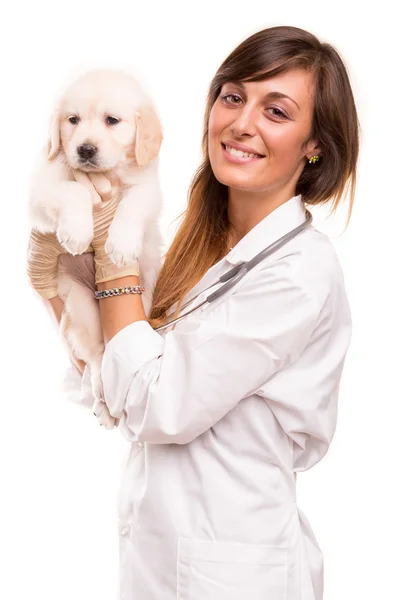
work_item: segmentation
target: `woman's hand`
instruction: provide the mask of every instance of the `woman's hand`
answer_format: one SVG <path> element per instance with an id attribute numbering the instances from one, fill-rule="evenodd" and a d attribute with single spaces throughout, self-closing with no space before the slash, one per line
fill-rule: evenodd
<path id="1" fill-rule="evenodd" d="M 102 289 L 125 286 L 139 285 L 139 265 L 137 260 L 130 266 L 117 267 L 108 256 L 105 250 L 109 227 L 113 219 L 118 203 L 118 199 L 108 180 L 101 174 L 91 174 L 87 175 L 80 172 L 75 178 L 90 189 L 93 201 L 94 235 L 91 245 L 87 248 L 87 252 L 94 252 L 95 270 L 95 281 L 98 289 Z M 57 269 L 59 256 L 66 251 L 57 239 L 56 233 L 42 234 L 33 230 L 30 235 L 27 265 L 28 275 L 31 285 L 40 296 L 46 300 L 50 301 L 54 315 L 59 323 L 62 312 L 61 302 L 57 296 Z M 106 343 L 118 331 L 131 322 L 138 320 L 147 320 L 140 295 L 124 295 L 116 297 L 100 299 L 100 313 Z"/>
<path id="2" fill-rule="evenodd" d="M 117 198 L 110 199 L 113 193 L 111 189 L 107 194 L 101 193 L 101 198 L 109 201 L 104 204 L 95 206 L 94 216 L 94 236 L 92 244 L 94 251 L 95 269 L 96 275 L 95 279 L 98 290 L 103 290 L 109 288 L 122 287 L 139 285 L 139 264 L 136 259 L 131 265 L 118 267 L 112 261 L 105 250 L 105 246 L 108 238 L 109 227 L 114 216 L 117 204 Z M 137 294 L 121 294 L 123 295 L 99 299 L 100 315 L 104 339 L 106 345 L 116 333 L 128 325 L 139 320 L 147 320 L 141 297 Z M 95 178 L 91 177 L 93 184 L 99 193 L 100 189 Z"/>
<path id="3" fill-rule="evenodd" d="M 111 183 L 102 173 L 93 173 L 85 174 L 81 172 L 75 172 L 76 179 L 90 191 L 92 197 L 94 209 L 94 236 L 91 245 L 94 251 L 95 271 L 95 281 L 96 285 L 107 282 L 113 281 L 122 277 L 132 276 L 139 277 L 139 262 L 136 260 L 129 265 L 121 266 L 117 266 L 111 259 L 105 249 L 110 227 L 115 215 L 118 204 L 118 194 L 111 184 Z"/>
<path id="4" fill-rule="evenodd" d="M 67 252 L 58 240 L 55 233 L 42 233 L 32 229 L 29 240 L 27 255 L 27 275 L 32 288 L 43 298 L 47 300 L 57 297 L 57 274 L 58 260 L 60 255 Z"/>
<path id="5" fill-rule="evenodd" d="M 98 291 L 110 288 L 139 285 L 139 264 L 137 260 L 127 266 L 116 266 L 108 255 L 105 249 L 111 223 L 114 217 L 118 201 L 117 197 L 111 186 L 107 186 L 107 180 L 102 176 L 95 174 L 89 174 L 90 181 L 81 181 L 85 185 L 93 185 L 103 200 L 102 204 L 96 203 L 94 213 L 94 235 L 92 246 L 94 250 L 95 272 L 95 280 Z M 146 320 L 146 316 L 140 295 L 134 294 L 125 294 L 99 299 L 100 315 L 105 344 L 120 330 L 126 326 L 138 320 Z"/>
<path id="6" fill-rule="evenodd" d="M 86 252 L 94 252 L 95 266 L 95 284 L 112 281 L 120 277 L 133 276 L 139 276 L 139 265 L 137 261 L 128 266 L 118 267 L 114 264 L 105 251 L 105 244 L 107 240 L 109 228 L 114 217 L 118 202 L 118 198 L 109 181 L 101 173 L 86 173 L 75 171 L 74 175 L 78 182 L 88 188 L 91 194 L 93 203 L 94 237 Z M 30 235 L 27 260 L 27 274 L 32 287 L 45 301 L 57 297 L 57 272 L 59 255 L 68 252 L 57 239 L 56 233 L 43 233 L 33 230 Z"/>
<path id="7" fill-rule="evenodd" d="M 106 203 L 99 209 L 94 212 L 94 236 L 91 244 L 94 251 L 95 273 L 95 281 L 96 285 L 109 282 L 127 276 L 134 276 L 138 277 L 140 273 L 138 260 L 134 260 L 131 264 L 123 266 L 118 266 L 112 261 L 105 248 L 109 233 L 109 229 L 114 217 L 118 203 L 118 199 L 114 197 L 113 199 Z"/>

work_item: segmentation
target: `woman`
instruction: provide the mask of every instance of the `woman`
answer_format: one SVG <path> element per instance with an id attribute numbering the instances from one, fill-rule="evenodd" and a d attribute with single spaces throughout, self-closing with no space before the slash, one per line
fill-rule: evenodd
<path id="1" fill-rule="evenodd" d="M 147 322 L 139 292 L 99 299 L 106 346 L 102 367 L 105 397 L 112 415 L 119 419 L 119 429 L 132 445 L 121 490 L 120 514 L 121 599 L 130 600 L 244 600 L 320 600 L 323 595 L 323 557 L 307 520 L 296 504 L 296 473 L 312 468 L 326 453 L 335 431 L 339 383 L 351 333 L 351 319 L 341 268 L 329 239 L 309 225 L 256 267 L 214 303 L 159 331 L 153 329 L 180 314 L 182 304 L 199 294 L 191 306 L 199 304 L 211 291 L 204 291 L 223 274 L 305 223 L 305 206 L 331 202 L 335 210 L 350 185 L 350 211 L 353 203 L 358 152 L 358 119 L 346 68 L 333 46 L 321 43 L 311 34 L 295 27 L 273 27 L 257 33 L 239 45 L 220 67 L 211 84 L 206 112 L 203 143 L 204 160 L 192 183 L 186 215 L 166 256 L 156 285 L 150 318 Z M 99 290 L 139 284 L 139 264 L 135 275 L 121 278 L 115 266 L 113 279 L 98 286 Z M 55 298 L 53 308 L 60 311 Z"/>

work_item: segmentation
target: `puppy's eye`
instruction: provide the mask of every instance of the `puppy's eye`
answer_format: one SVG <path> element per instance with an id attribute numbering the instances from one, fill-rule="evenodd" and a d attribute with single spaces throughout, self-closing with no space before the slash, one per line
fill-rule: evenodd
<path id="1" fill-rule="evenodd" d="M 80 120 L 78 116 L 75 116 L 73 115 L 67 118 L 70 123 L 75 125 L 79 123 Z"/>
<path id="2" fill-rule="evenodd" d="M 115 124 L 119 123 L 119 119 L 115 117 L 111 116 L 107 116 L 106 119 L 106 123 L 109 125 L 117 125 Z"/>

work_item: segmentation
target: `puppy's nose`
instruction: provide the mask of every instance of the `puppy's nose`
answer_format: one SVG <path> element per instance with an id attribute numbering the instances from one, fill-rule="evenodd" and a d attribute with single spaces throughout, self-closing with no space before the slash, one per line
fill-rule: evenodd
<path id="1" fill-rule="evenodd" d="M 90 144 L 81 144 L 77 149 L 78 154 L 81 158 L 85 159 L 89 159 L 94 157 L 97 152 L 97 148 L 94 146 Z"/>

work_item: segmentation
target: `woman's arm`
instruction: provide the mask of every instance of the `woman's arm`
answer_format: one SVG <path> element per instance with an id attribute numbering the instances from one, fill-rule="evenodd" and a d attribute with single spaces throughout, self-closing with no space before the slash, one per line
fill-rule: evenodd
<path id="1" fill-rule="evenodd" d="M 310 351 L 310 364 L 316 362 L 320 353 L 324 368 L 318 390 L 296 407 L 297 395 L 293 394 L 294 405 L 289 411 L 290 426 L 298 431 L 315 430 L 315 435 L 325 435 L 321 429 L 328 429 L 334 405 L 334 395 L 327 411 L 331 387 L 336 386 L 348 340 L 348 327 L 346 321 L 332 333 L 332 327 L 329 273 L 326 277 L 326 296 L 322 292 L 315 296 L 304 273 L 294 273 L 284 265 L 282 269 L 266 269 L 255 275 L 216 306 L 191 316 L 189 330 L 177 328 L 162 336 L 145 320 L 141 320 L 137 304 L 123 320 L 125 327 L 117 332 L 106 347 L 102 363 L 102 377 L 105 400 L 112 416 L 120 419 L 120 431 L 130 441 L 143 441 L 155 443 L 187 443 L 210 428 L 242 399 L 253 393 L 276 373 L 295 361 L 306 347 L 317 326 L 321 328 L 313 335 L 326 341 L 326 347 Z M 108 304 L 111 311 L 118 311 L 116 297 L 100 301 Z M 345 303 L 335 310 L 346 312 Z M 299 417 L 293 425 L 293 413 Z M 141 300 L 127 298 L 133 303 Z M 113 331 L 119 329 L 116 322 Z"/>
<path id="2" fill-rule="evenodd" d="M 138 320 L 146 320 L 146 317 L 141 299 L 139 294 L 125 294 L 122 296 L 117 296 L 110 298 L 105 298 L 100 300 L 100 315 L 103 331 L 105 343 L 107 343 L 115 334 L 126 326 Z M 98 284 L 98 289 L 102 290 L 115 287 L 139 285 L 139 280 L 137 276 L 129 276 Z M 56 321 L 56 326 L 59 327 L 64 307 L 63 301 L 57 296 L 45 301 L 45 304 Z M 82 375 L 87 363 L 70 354 L 71 359 Z"/>
<path id="3" fill-rule="evenodd" d="M 125 294 L 121 296 L 116 296 L 99 300 L 100 310 L 100 315 L 105 344 L 107 344 L 113 336 L 126 326 L 138 320 L 146 320 L 146 316 L 140 294 Z M 116 287 L 140 285 L 138 276 L 127 276 L 110 281 L 98 284 L 98 290 L 102 290 Z M 45 301 L 46 305 L 50 308 L 52 313 L 56 320 L 56 325 L 59 326 L 64 306 L 64 302 L 57 296 Z M 86 365 L 84 361 L 71 356 L 74 363 L 82 374 Z"/>
<path id="4" fill-rule="evenodd" d="M 121 330 L 127 326 L 137 321 L 147 320 L 140 294 L 123 294 L 123 295 L 100 299 L 99 301 L 100 309 L 100 315 L 105 344 L 106 344 Z M 102 283 L 97 284 L 97 290 L 102 290 L 117 287 L 122 287 L 139 285 L 139 276 L 132 276 L 123 277 Z"/>

